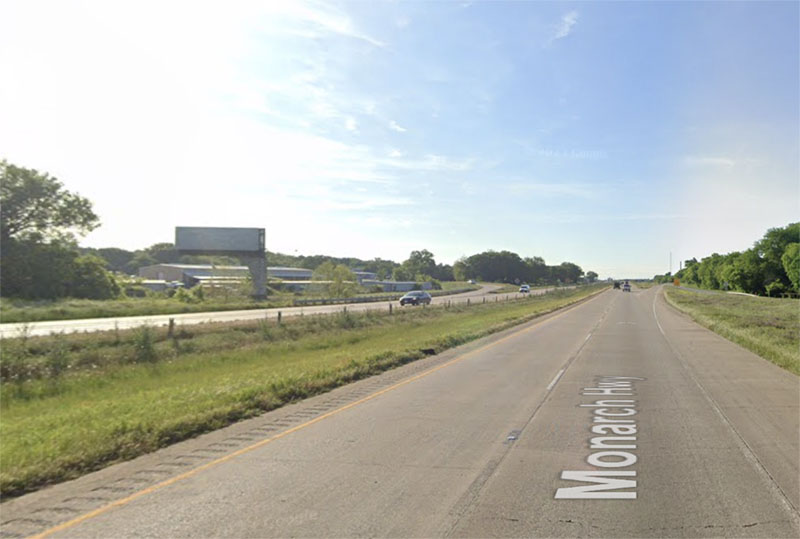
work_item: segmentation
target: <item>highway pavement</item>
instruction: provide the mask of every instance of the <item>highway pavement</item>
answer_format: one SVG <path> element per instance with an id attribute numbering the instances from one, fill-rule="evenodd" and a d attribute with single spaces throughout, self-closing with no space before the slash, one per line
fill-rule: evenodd
<path id="1" fill-rule="evenodd" d="M 170 319 L 174 319 L 176 324 L 181 325 L 252 320 L 277 317 L 280 311 L 282 317 L 340 312 L 345 308 L 351 312 L 362 312 L 372 310 L 388 310 L 390 303 L 395 308 L 399 307 L 398 301 L 373 302 L 345 304 L 224 311 L 193 313 L 102 318 L 0 324 L 0 338 L 17 337 L 24 333 L 30 336 L 38 336 L 61 333 L 108 331 L 116 329 L 130 329 L 145 325 L 156 326 L 166 326 Z M 433 304 L 452 303 L 465 303 L 469 301 L 500 301 L 523 296 L 519 294 L 495 294 L 490 292 L 498 289 L 501 285 L 483 285 L 480 289 L 453 295 L 441 296 L 433 298 Z M 531 289 L 530 295 L 544 294 L 553 288 Z"/>
<path id="2" fill-rule="evenodd" d="M 2 536 L 116 537 L 799 537 L 800 501 L 800 386 L 798 378 L 699 326 L 665 304 L 660 289 L 634 290 L 630 294 L 611 289 L 585 302 L 515 328 L 154 453 L 0 505 Z"/>

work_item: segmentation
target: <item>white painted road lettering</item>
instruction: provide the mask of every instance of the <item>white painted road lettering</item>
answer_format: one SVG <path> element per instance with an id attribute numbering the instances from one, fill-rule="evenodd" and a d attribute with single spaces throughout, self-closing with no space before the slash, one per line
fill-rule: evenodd
<path id="1" fill-rule="evenodd" d="M 617 490 L 622 489 L 636 488 L 636 480 L 617 479 L 620 477 L 636 477 L 636 471 L 563 471 L 560 479 L 590 483 L 597 483 L 593 485 L 585 485 L 559 489 L 556 495 L 556 499 L 636 499 L 636 492 Z"/>
<path id="2" fill-rule="evenodd" d="M 636 464 L 638 457 L 631 450 L 637 449 L 638 426 L 634 417 L 638 412 L 635 399 L 604 398 L 590 403 L 582 403 L 579 407 L 592 409 L 593 414 L 591 432 L 602 436 L 591 437 L 589 441 L 589 450 L 596 450 L 589 455 L 586 460 L 589 465 L 606 470 L 600 471 L 576 470 L 562 471 L 561 480 L 594 484 L 558 488 L 554 499 L 636 499 L 637 480 L 620 478 L 636 478 L 636 470 L 620 470 Z M 608 397 L 635 396 L 634 383 L 645 379 L 636 377 L 610 376 L 602 376 L 597 379 L 594 387 L 583 388 L 581 396 Z"/>

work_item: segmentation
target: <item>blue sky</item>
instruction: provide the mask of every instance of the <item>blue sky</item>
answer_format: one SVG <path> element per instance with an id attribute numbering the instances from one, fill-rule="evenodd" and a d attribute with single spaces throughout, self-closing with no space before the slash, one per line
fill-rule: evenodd
<path id="1" fill-rule="evenodd" d="M 82 244 L 133 249 L 172 239 L 175 226 L 265 226 L 269 250 L 291 253 L 405 259 L 411 250 L 427 248 L 443 263 L 488 249 L 507 249 L 555 264 L 568 259 L 603 276 L 651 276 L 668 270 L 671 251 L 676 270 L 680 259 L 749 248 L 770 227 L 783 226 L 800 217 L 799 3 L 795 2 L 617 3 L 471 2 L 347 2 L 115 3 L 9 2 L 0 5 L 0 155 L 15 164 L 48 171 L 94 202 L 103 224 Z"/>

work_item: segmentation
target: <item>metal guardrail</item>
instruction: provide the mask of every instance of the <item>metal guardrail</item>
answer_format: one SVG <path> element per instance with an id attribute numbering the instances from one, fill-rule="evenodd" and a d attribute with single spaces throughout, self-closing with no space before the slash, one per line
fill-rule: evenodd
<path id="1" fill-rule="evenodd" d="M 343 298 L 329 298 L 295 299 L 292 305 L 297 306 L 329 305 L 333 304 L 366 303 L 388 301 L 395 301 L 402 297 L 405 293 L 396 294 L 384 296 Z M 465 289 L 427 291 L 434 297 L 453 295 L 476 290 L 472 288 L 463 288 Z"/>

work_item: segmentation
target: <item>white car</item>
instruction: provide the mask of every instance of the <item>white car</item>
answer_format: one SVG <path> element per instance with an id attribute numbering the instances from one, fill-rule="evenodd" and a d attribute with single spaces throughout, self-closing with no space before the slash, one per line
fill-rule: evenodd
<path id="1" fill-rule="evenodd" d="M 526 284 L 522 284 L 519 289 L 519 293 L 529 293 L 530 291 L 530 286 Z"/>

